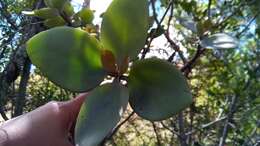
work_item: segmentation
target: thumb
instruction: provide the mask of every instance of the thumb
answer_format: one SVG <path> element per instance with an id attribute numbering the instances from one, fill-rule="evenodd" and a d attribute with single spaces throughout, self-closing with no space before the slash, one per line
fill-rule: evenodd
<path id="1" fill-rule="evenodd" d="M 85 100 L 85 99 L 88 94 L 89 93 L 85 93 L 78 95 L 78 96 L 71 100 L 64 103 L 65 109 L 67 110 L 63 111 L 68 113 L 69 124 L 68 122 L 68 128 L 70 135 L 69 134 L 69 139 L 71 143 L 74 143 L 74 130 L 76 122 L 77 117 L 80 111 L 80 109 L 82 105 Z"/>
<path id="2" fill-rule="evenodd" d="M 64 103 L 64 104 L 66 111 L 67 112 L 69 113 L 69 117 L 71 121 L 75 121 L 77 117 L 80 110 L 81 106 L 85 100 L 85 99 L 88 94 L 89 93 L 83 93 L 79 95 L 73 99 Z"/>

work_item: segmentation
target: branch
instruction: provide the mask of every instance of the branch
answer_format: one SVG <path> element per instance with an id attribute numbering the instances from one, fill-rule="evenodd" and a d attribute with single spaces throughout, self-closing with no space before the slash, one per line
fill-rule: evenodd
<path id="1" fill-rule="evenodd" d="M 136 113 L 134 111 L 130 113 L 127 118 L 115 127 L 109 135 L 108 133 L 108 136 L 104 138 L 100 145 L 104 145 L 106 142 L 107 141 L 111 139 L 120 128 L 122 126 Z"/>
<path id="2" fill-rule="evenodd" d="M 249 22 L 243 30 L 236 35 L 237 39 L 238 38 L 245 32 L 249 30 L 249 28 L 251 25 L 255 20 L 258 16 L 259 14 L 259 12 L 257 13 L 256 14 Z"/>
<path id="3" fill-rule="evenodd" d="M 173 49 L 177 52 L 178 52 L 178 54 L 184 63 L 186 63 L 186 58 L 184 56 L 182 51 L 181 51 L 179 46 L 170 38 L 169 33 L 170 32 L 164 32 L 164 35 L 167 40 L 170 44 Z M 157 16 L 157 15 L 154 2 L 152 2 L 151 5 L 152 5 L 153 15 L 156 16 Z M 159 27 L 160 25 L 161 27 L 161 22 L 163 21 L 159 22 L 157 18 L 158 17 L 155 17 L 155 21 Z M 168 7 L 169 9 L 172 5 L 173 8 L 173 2 L 172 0 Z M 172 13 L 171 15 L 173 15 Z"/>
<path id="4" fill-rule="evenodd" d="M 236 95 L 232 97 L 232 99 L 231 103 L 229 107 L 229 110 L 225 124 L 223 130 L 221 138 L 220 136 L 219 146 L 224 146 L 225 142 L 226 139 L 228 135 L 229 125 L 229 124 L 233 117 L 236 111 L 236 103 L 238 99 L 239 95 Z M 249 86 L 251 82 L 251 80 L 248 80 L 245 84 L 243 88 L 242 87 L 242 91 L 248 90 L 247 89 Z M 255 72 L 259 69 L 260 65 L 258 65 L 254 70 Z"/>
<path id="5" fill-rule="evenodd" d="M 26 90 L 30 74 L 31 64 L 30 60 L 28 59 L 30 58 L 26 58 L 25 63 L 24 61 L 23 71 L 21 76 L 21 80 L 19 86 L 18 96 L 15 102 L 15 107 L 14 116 L 16 117 L 23 114 L 23 109 L 25 104 Z"/>
<path id="6" fill-rule="evenodd" d="M 227 118 L 225 123 L 224 126 L 223 130 L 222 135 L 220 138 L 219 146 L 224 146 L 226 138 L 227 138 L 229 125 L 230 120 L 232 119 L 234 114 L 235 110 L 234 111 L 236 104 L 237 100 L 237 96 L 233 96 L 231 103 L 229 107 L 229 110 Z"/>
<path id="7" fill-rule="evenodd" d="M 189 71 L 190 71 L 193 66 L 198 58 L 205 52 L 205 48 L 204 50 L 200 45 L 198 45 L 197 50 L 195 54 L 192 59 L 185 64 L 181 69 L 182 72 Z"/>
<path id="8" fill-rule="evenodd" d="M 159 31 L 159 28 L 160 30 L 162 26 L 161 25 L 166 16 L 172 5 L 173 1 L 173 0 L 170 2 L 163 16 L 160 21 L 159 23 L 159 21 L 156 16 L 157 16 L 156 11 L 155 13 L 155 8 L 154 4 L 155 0 L 151 0 L 151 5 L 152 5 L 154 9 L 153 13 L 154 12 L 153 16 L 155 21 L 156 21 L 157 25 L 157 27 L 155 31 L 155 33 Z M 142 54 L 141 59 L 144 59 L 146 54 L 149 52 L 152 41 L 156 38 L 153 37 L 153 33 L 150 32 L 150 33 L 147 38 L 146 43 L 147 45 L 144 49 L 143 47 L 143 51 Z M 149 39 L 151 40 L 148 40 Z"/>
<path id="9" fill-rule="evenodd" d="M 247 2 L 243 2 L 245 3 L 240 3 L 238 7 L 228 16 L 224 18 L 225 19 L 220 22 L 217 22 L 215 26 L 219 26 L 221 27 L 218 29 L 222 30 L 225 26 L 221 26 L 222 25 L 225 23 L 231 18 L 236 15 L 237 12 L 241 10 L 243 6 L 247 5 Z"/>
<path id="10" fill-rule="evenodd" d="M 151 122 L 153 127 L 154 132 L 156 136 L 157 141 L 157 145 L 159 146 L 163 145 L 161 143 L 160 137 L 155 124 L 154 122 Z"/>
<path id="11" fill-rule="evenodd" d="M 177 135 L 180 139 L 181 138 L 180 134 L 176 131 L 175 131 L 172 129 L 171 129 L 162 122 L 160 122 L 163 127 L 168 130 L 173 134 Z"/>
<path id="12" fill-rule="evenodd" d="M 193 130 L 186 133 L 185 134 L 186 136 L 191 135 L 197 131 L 200 130 L 207 128 L 222 121 L 228 118 L 226 116 L 221 118 L 215 120 L 215 121 L 210 122 L 206 124 L 201 125 L 197 130 Z"/>
<path id="13" fill-rule="evenodd" d="M 83 5 L 82 7 L 85 8 L 90 8 L 90 0 L 84 0 Z"/>
<path id="14" fill-rule="evenodd" d="M 211 18 L 211 8 L 212 0 L 209 0 L 208 5 L 208 10 L 207 8 L 208 16 L 209 21 Z"/>

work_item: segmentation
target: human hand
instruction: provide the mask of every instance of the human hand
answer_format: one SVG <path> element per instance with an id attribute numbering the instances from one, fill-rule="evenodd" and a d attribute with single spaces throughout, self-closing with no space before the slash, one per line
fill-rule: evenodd
<path id="1" fill-rule="evenodd" d="M 74 146 L 69 140 L 69 135 L 74 133 L 74 125 L 81 106 L 87 94 L 82 94 L 72 100 L 64 102 L 50 102 L 45 105 L 40 107 L 33 111 L 13 119 L 6 122 L 0 128 L 0 146 Z"/>

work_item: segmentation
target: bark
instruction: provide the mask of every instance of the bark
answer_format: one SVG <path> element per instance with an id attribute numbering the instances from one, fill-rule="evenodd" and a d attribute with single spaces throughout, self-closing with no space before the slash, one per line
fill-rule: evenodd
<path id="1" fill-rule="evenodd" d="M 30 60 L 28 59 L 30 58 L 26 58 L 25 63 L 24 65 L 22 74 L 21 79 L 19 86 L 19 90 L 18 97 L 16 99 L 15 104 L 15 108 L 14 115 L 15 117 L 20 115 L 23 114 L 23 108 L 25 104 L 26 90 L 26 89 L 28 82 L 30 74 L 31 64 Z"/>
<path id="2" fill-rule="evenodd" d="M 84 0 L 83 4 L 83 8 L 90 8 L 90 0 Z"/>
<path id="3" fill-rule="evenodd" d="M 186 139 L 187 139 L 185 133 L 184 126 L 185 128 L 184 123 L 183 112 L 180 112 L 178 115 L 179 130 L 180 135 L 179 139 L 180 143 L 181 146 L 187 146 Z"/>
<path id="4" fill-rule="evenodd" d="M 21 45 L 23 46 L 17 48 L 12 54 L 10 58 L 10 61 L 6 67 L 2 75 L 1 76 L 1 80 L 0 87 L 1 85 L 0 97 L 1 101 L 0 106 L 0 113 L 2 117 L 6 120 L 9 118 L 5 115 L 4 104 L 4 102 L 7 98 L 9 90 L 10 85 L 15 82 L 21 72 L 21 79 L 19 87 L 18 97 L 15 100 L 15 107 L 14 116 L 17 116 L 23 113 L 23 108 L 25 101 L 26 92 L 26 88 L 28 81 L 30 73 L 30 68 L 31 64 L 29 58 L 27 57 L 25 45 Z M 24 29 L 23 36 L 21 39 L 21 43 L 26 41 L 36 33 L 39 27 L 38 25 L 26 25 L 28 26 Z M 7 22 L 10 23 L 13 29 L 16 30 L 19 26 L 12 22 L 11 19 L 11 14 L 7 13 L 8 12 L 4 10 L 6 19 L 10 21 Z M 28 18 L 28 24 L 38 21 L 34 18 Z M 43 1 L 38 1 L 35 7 L 38 8 L 43 4 Z M 3 2 L 1 2 L 2 6 L 4 6 Z"/>

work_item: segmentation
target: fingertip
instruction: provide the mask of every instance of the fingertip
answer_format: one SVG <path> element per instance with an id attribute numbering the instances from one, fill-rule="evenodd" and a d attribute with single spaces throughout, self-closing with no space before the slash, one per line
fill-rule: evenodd
<path id="1" fill-rule="evenodd" d="M 70 103 L 68 104 L 70 104 L 74 107 L 72 108 L 80 107 L 81 107 L 81 106 L 85 100 L 87 95 L 89 94 L 87 93 L 82 93 L 80 94 L 70 101 L 69 100 Z"/>

